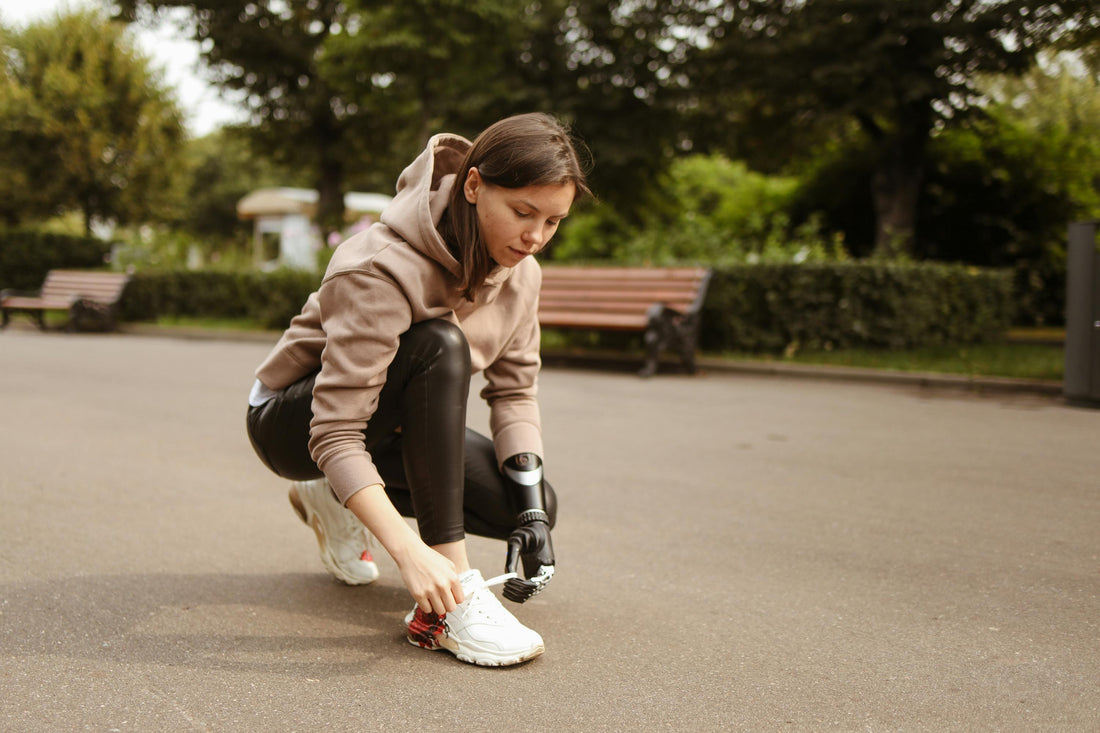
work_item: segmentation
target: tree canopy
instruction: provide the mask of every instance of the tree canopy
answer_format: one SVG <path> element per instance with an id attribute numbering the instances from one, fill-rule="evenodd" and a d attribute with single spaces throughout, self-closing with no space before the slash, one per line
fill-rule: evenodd
<path id="1" fill-rule="evenodd" d="M 363 0 L 113 0 L 120 18 L 132 19 L 175 8 L 186 11 L 182 27 L 199 42 L 214 82 L 244 94 L 252 115 L 252 134 L 266 152 L 310 175 L 321 194 L 322 219 L 330 225 L 338 224 L 344 188 L 386 188 L 430 133 L 445 130 L 471 135 L 508 113 L 538 109 L 562 116 L 590 144 L 597 162 L 593 182 L 598 195 L 636 226 L 662 202 L 652 192 L 670 160 L 686 152 L 719 152 L 763 170 L 791 172 L 824 144 L 850 146 L 872 162 L 867 208 L 874 220 L 874 251 L 884 255 L 913 253 L 918 201 L 925 182 L 930 139 L 969 115 L 988 97 L 977 81 L 989 74 L 1017 75 L 1032 67 L 1041 49 L 1096 44 L 1100 23 L 1092 0 L 1035 3 L 1029 0 L 664 0 L 597 2 L 593 0 L 410 0 L 401 4 Z"/>
<path id="2" fill-rule="evenodd" d="M 570 121 L 599 156 L 595 185 L 603 198 L 642 207 L 639 191 L 651 183 L 673 149 L 679 130 L 670 94 L 681 80 L 669 70 L 685 54 L 667 10 L 675 0 L 661 0 L 651 6 L 621 0 L 611 3 L 570 0 L 483 0 L 461 3 L 450 0 L 412 0 L 397 4 L 366 0 L 114 0 L 119 17 L 132 21 L 171 8 L 187 9 L 186 32 L 199 41 L 213 80 L 224 88 L 245 93 L 257 137 L 268 152 L 313 170 L 321 198 L 322 219 L 337 221 L 347 180 L 387 187 L 430 133 L 445 130 L 471 135 L 507 114 L 539 109 Z"/>
<path id="3" fill-rule="evenodd" d="M 135 221 L 168 208 L 176 178 L 175 161 L 184 137 L 181 115 L 171 94 L 165 89 L 146 58 L 134 48 L 125 26 L 109 21 L 97 12 L 74 12 L 30 25 L 20 32 L 3 30 L 0 70 L 0 214 L 9 224 L 71 210 L 81 210 L 88 232 L 94 220 Z"/>
<path id="4" fill-rule="evenodd" d="M 750 156 L 755 145 L 798 149 L 790 140 L 816 141 L 815 131 L 848 129 L 863 136 L 873 150 L 876 163 L 871 187 L 876 219 L 876 251 L 887 256 L 910 251 L 928 141 L 933 131 L 946 121 L 970 111 L 983 96 L 975 84 L 982 73 L 1020 74 L 1032 66 L 1038 52 L 1057 43 L 1071 44 L 1100 26 L 1093 0 L 1036 3 L 1032 0 L 913 0 L 905 3 L 876 0 L 741 0 L 723 3 L 695 61 L 691 76 L 696 95 L 693 111 L 711 134 L 699 142 Z"/>

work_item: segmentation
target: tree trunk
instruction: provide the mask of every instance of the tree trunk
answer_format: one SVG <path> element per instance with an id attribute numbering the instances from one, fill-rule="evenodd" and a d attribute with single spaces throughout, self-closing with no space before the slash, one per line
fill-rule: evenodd
<path id="1" fill-rule="evenodd" d="M 894 140 L 885 150 L 872 177 L 872 195 L 875 217 L 875 236 L 874 255 L 888 258 L 912 255 L 914 245 L 918 202 L 923 180 L 923 161 L 927 138 L 927 132 L 912 134 L 906 139 Z"/>
<path id="2" fill-rule="evenodd" d="M 322 149 L 317 186 L 319 194 L 317 221 L 325 237 L 328 232 L 342 230 L 344 222 L 344 166 L 339 157 L 339 143 L 325 145 Z"/>

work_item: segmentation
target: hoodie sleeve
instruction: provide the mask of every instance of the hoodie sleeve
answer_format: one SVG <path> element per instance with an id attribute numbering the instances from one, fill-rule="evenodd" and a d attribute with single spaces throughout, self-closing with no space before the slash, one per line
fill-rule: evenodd
<path id="1" fill-rule="evenodd" d="M 323 282 L 317 294 L 326 342 L 321 357 L 321 369 L 314 386 L 309 447 L 311 455 L 328 479 L 340 500 L 345 502 L 360 489 L 383 482 L 365 446 L 363 432 L 377 407 L 379 394 L 385 382 L 387 371 L 397 352 L 400 337 L 412 324 L 412 310 L 407 298 L 396 284 L 376 274 L 357 271 L 338 274 Z"/>
<path id="2" fill-rule="evenodd" d="M 500 357 L 485 369 L 487 384 L 480 393 L 490 406 L 490 427 L 495 447 L 498 466 L 517 453 L 530 452 L 543 457 L 540 411 L 537 399 L 537 378 L 541 363 L 539 351 L 540 343 L 540 329 L 537 316 L 537 298 L 528 314 L 512 335 Z"/>

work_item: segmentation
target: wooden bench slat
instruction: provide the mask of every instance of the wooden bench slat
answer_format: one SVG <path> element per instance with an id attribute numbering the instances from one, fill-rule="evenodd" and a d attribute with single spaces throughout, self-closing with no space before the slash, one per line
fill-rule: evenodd
<path id="1" fill-rule="evenodd" d="M 544 303 L 540 303 L 539 310 L 540 315 L 544 312 L 619 313 L 635 315 L 644 318 L 652 306 L 653 302 L 636 302 L 628 303 L 571 301 L 561 300 L 550 300 Z M 684 311 L 691 303 L 683 304 L 670 303 L 664 302 L 666 306 L 678 311 Z"/>
<path id="2" fill-rule="evenodd" d="M 69 289 L 53 288 L 42 291 L 41 299 L 59 299 L 81 297 L 89 298 L 95 300 L 111 301 L 119 290 L 115 288 L 106 289 L 104 288 L 87 285 Z"/>
<path id="3" fill-rule="evenodd" d="M 582 302 L 586 301 L 597 302 L 667 302 L 671 301 L 692 303 L 696 297 L 696 290 L 689 293 L 663 290 L 656 290 L 649 292 L 632 290 L 628 291 L 614 291 L 594 292 L 578 290 L 551 290 L 540 290 L 540 300 L 551 300 L 555 299 Z"/>
<path id="4" fill-rule="evenodd" d="M 79 296 L 110 301 L 118 298 L 128 281 L 130 276 L 119 273 L 89 273 L 73 271 L 51 271 L 47 276 L 41 289 L 41 297 L 48 298 L 70 296 Z"/>
<path id="5" fill-rule="evenodd" d="M 661 279 L 666 280 L 697 280 L 706 277 L 708 270 L 667 268 L 594 268 L 546 265 L 540 268 L 545 279 L 569 279 L 573 280 L 594 279 L 604 279 L 624 281 Z"/>
<path id="6" fill-rule="evenodd" d="M 699 283 L 695 282 L 657 281 L 631 281 L 619 283 L 608 281 L 579 280 L 577 281 L 543 281 L 540 292 L 550 291 L 573 292 L 636 292 L 650 294 L 654 292 L 665 292 L 683 294 L 698 292 Z"/>
<path id="7" fill-rule="evenodd" d="M 3 308 L 20 309 L 52 309 L 65 310 L 71 307 L 72 303 L 72 299 L 47 299 L 29 296 L 11 296 L 4 299 L 3 304 Z"/>
<path id="8" fill-rule="evenodd" d="M 541 268 L 544 279 L 558 277 L 566 277 L 572 279 L 587 279 L 605 277 L 609 279 L 627 280 L 632 279 L 653 279 L 704 278 L 709 270 L 705 268 L 675 267 L 663 268 L 641 267 L 589 267 L 577 266 L 545 265 Z"/>
<path id="9" fill-rule="evenodd" d="M 664 292 L 676 294 L 695 294 L 699 289 L 699 282 L 653 281 L 631 281 L 620 283 L 608 281 L 577 280 L 579 281 L 544 281 L 539 292 L 590 292 L 594 293 L 609 292 L 637 292 L 650 294 L 654 292 Z"/>
<path id="10" fill-rule="evenodd" d="M 638 315 L 568 311 L 539 311 L 539 320 L 541 325 L 549 327 L 571 327 L 622 330 L 645 330 L 648 322 L 645 314 Z"/>

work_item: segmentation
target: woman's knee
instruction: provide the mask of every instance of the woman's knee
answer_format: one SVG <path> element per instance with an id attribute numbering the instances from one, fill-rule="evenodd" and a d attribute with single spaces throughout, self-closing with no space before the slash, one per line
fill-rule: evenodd
<path id="1" fill-rule="evenodd" d="M 430 364 L 434 367 L 442 366 L 454 368 L 460 374 L 469 374 L 471 359 L 469 345 L 464 333 L 455 323 L 441 319 L 432 319 L 414 324 L 401 338 L 401 347 L 413 353 L 421 364 Z"/>

